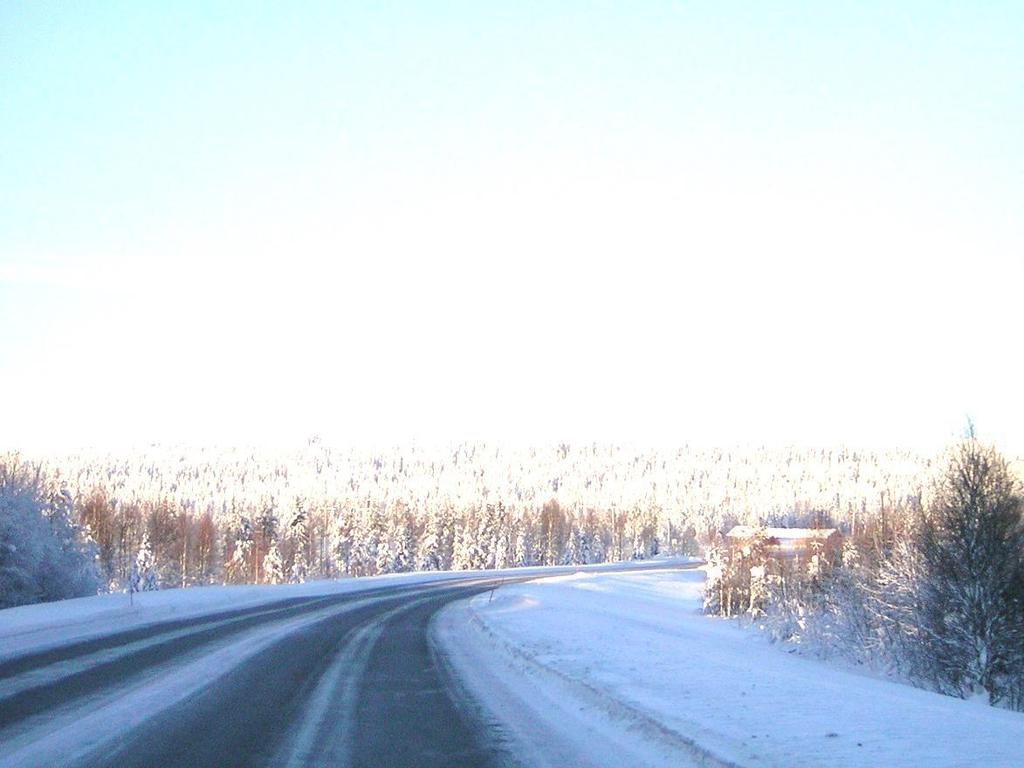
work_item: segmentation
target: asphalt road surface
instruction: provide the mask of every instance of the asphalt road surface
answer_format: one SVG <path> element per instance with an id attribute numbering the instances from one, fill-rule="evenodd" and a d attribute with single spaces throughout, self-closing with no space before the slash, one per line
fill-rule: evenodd
<path id="1" fill-rule="evenodd" d="M 502 766 L 510 762 L 458 694 L 428 643 L 427 627 L 433 615 L 446 604 L 491 588 L 494 582 L 478 581 L 383 589 L 328 597 L 293 599 L 242 611 L 225 612 L 188 622 L 168 622 L 0 662 L 0 766 L 61 765 L 171 768 L 175 766 Z M 183 696 L 163 683 L 179 674 L 199 681 Z M 205 655 L 217 653 L 227 669 L 212 667 Z M 95 724 L 84 722 L 106 712 L 108 717 Z"/>
<path id="2" fill-rule="evenodd" d="M 0 662 L 0 768 L 31 766 L 107 766 L 121 768 L 172 768 L 176 766 L 281 766 L 504 766 L 517 764 L 501 743 L 498 730 L 487 726 L 429 641 L 428 627 L 433 616 L 447 604 L 493 588 L 497 580 L 477 579 L 378 589 L 324 597 L 290 599 L 243 610 L 221 612 L 196 619 L 151 625 Z"/>

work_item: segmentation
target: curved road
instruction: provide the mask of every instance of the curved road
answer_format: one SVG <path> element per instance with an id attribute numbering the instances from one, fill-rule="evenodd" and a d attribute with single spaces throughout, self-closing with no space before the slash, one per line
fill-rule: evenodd
<path id="1" fill-rule="evenodd" d="M 442 607 L 512 580 L 481 576 L 315 597 L 285 599 L 268 604 L 146 626 L 0 660 L 0 767 L 105 766 L 121 768 L 350 766 L 504 766 L 518 763 L 502 743 L 501 728 L 489 723 L 461 684 L 449 677 L 452 666 L 430 643 L 429 623 Z"/>
<path id="2" fill-rule="evenodd" d="M 168 622 L 0 662 L 0 766 L 161 766 L 500 766 L 512 762 L 458 694 L 428 643 L 427 626 L 436 612 L 448 603 L 492 588 L 495 581 L 474 580 L 289 600 L 241 611 L 223 612 L 187 622 Z"/>

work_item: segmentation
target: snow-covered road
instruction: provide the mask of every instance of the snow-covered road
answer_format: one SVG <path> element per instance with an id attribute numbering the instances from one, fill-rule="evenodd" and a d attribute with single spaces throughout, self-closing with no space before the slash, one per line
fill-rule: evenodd
<path id="1" fill-rule="evenodd" d="M 0 768 L 19 766 L 162 766 L 441 766 L 454 765 L 499 766 L 516 764 L 447 673 L 451 665 L 428 642 L 428 626 L 443 607 L 505 582 L 572 570 L 557 568 L 478 573 L 424 574 L 290 586 L 180 590 L 141 594 L 129 609 L 125 596 L 106 596 L 0 611 Z M 595 567 L 600 570 L 646 567 L 626 564 Z"/>
<path id="2" fill-rule="evenodd" d="M 1010 768 L 1024 765 L 1024 715 L 935 694 L 790 653 L 753 630 L 700 615 L 703 571 L 697 570 L 566 575 L 506 587 L 448 607 L 435 622 L 434 635 L 466 687 L 523 762 L 535 766 L 703 765 L 800 767 L 825 766 Z"/>
<path id="3" fill-rule="evenodd" d="M 305 765 L 646 766 L 930 766 L 1020 767 L 1024 715 L 941 696 L 788 652 L 749 628 L 700 615 L 703 571 L 677 561 L 671 568 L 653 565 L 534 572 L 419 576 L 234 592 L 249 599 L 230 602 L 230 588 L 147 595 L 130 612 L 101 597 L 89 601 L 0 612 L 0 766 L 301 766 Z M 543 577 L 529 583 L 508 580 L 526 576 Z"/>
<path id="4" fill-rule="evenodd" d="M 108 766 L 112 767 L 378 765 L 383 757 L 391 765 L 448 765 L 451 754 L 474 765 L 498 765 L 485 731 L 459 715 L 426 643 L 426 626 L 438 608 L 491 586 L 486 580 L 407 585 L 273 604 L 233 616 L 191 620 L 191 627 L 150 625 L 141 638 L 136 630 L 65 647 L 67 659 L 55 660 L 60 648 L 11 659 L 0 666 L 0 766 Z"/>

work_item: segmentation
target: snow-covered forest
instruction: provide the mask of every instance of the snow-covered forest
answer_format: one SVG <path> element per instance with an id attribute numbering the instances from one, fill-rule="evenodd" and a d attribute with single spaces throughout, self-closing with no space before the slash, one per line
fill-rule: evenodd
<path id="1" fill-rule="evenodd" d="M 314 439 L 292 451 L 194 449 L 157 446 L 122 454 L 83 453 L 61 456 L 19 457 L 20 464 L 33 467 L 48 486 L 72 499 L 74 516 L 95 548 L 100 582 L 108 589 L 123 589 L 136 566 L 142 583 L 177 586 L 213 583 L 268 582 L 425 569 L 463 569 L 630 559 L 663 550 L 690 553 L 735 523 L 790 523 L 827 520 L 853 532 L 922 504 L 932 459 L 906 451 L 681 448 L 671 450 L 595 444 L 518 448 L 472 443 L 433 448 L 408 446 L 374 450 L 332 448 Z"/>
<path id="2" fill-rule="evenodd" d="M 124 454 L 80 454 L 44 457 L 7 456 L 0 466 L 0 606 L 124 589 L 228 583 L 274 583 L 419 570 L 464 570 L 625 560 L 659 553 L 708 553 L 707 611 L 751 616 L 778 638 L 845 655 L 858 663 L 881 664 L 920 684 L 962 697 L 984 691 L 993 703 L 1024 706 L 1024 533 L 1021 528 L 1020 461 L 1010 462 L 972 437 L 934 458 L 905 451 L 875 452 L 848 449 L 648 449 L 595 444 L 516 448 L 470 443 L 431 449 L 411 446 L 372 450 L 330 448 L 314 438 L 293 452 L 152 447 Z M 843 546 L 829 555 L 777 558 L 757 535 L 742 546 L 727 546 L 723 534 L 734 525 L 838 527 Z"/>
<path id="3" fill-rule="evenodd" d="M 842 548 L 829 548 L 817 541 L 803 553 L 786 555 L 772 546 L 771 530 L 755 529 L 741 539 L 718 543 L 709 549 L 705 611 L 721 615 L 748 615 L 778 639 L 803 644 L 819 653 L 840 655 L 857 664 L 870 665 L 934 690 L 960 697 L 985 696 L 990 703 L 1024 710 L 1024 493 L 1018 472 L 993 447 L 981 443 L 972 435 L 947 451 L 930 481 L 927 496 L 913 499 L 898 514 L 880 515 L 858 530 L 844 527 Z"/>

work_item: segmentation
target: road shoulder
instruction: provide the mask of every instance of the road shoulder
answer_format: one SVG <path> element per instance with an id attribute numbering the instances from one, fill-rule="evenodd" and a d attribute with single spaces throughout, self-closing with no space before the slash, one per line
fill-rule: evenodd
<path id="1" fill-rule="evenodd" d="M 558 672 L 503 638 L 482 620 L 471 601 L 458 601 L 440 612 L 431 626 L 431 639 L 460 692 L 463 706 L 472 708 L 474 719 L 491 729 L 507 753 L 515 756 L 513 764 L 538 768 L 559 768 L 568 765 L 590 768 L 615 765 L 669 766 L 680 768 L 690 765 L 728 766 L 657 723 L 586 684 Z"/>
<path id="2" fill-rule="evenodd" d="M 437 620 L 433 633 L 458 678 L 526 765 L 713 765 L 811 767 L 824 765 L 867 766 L 1020 766 L 1018 745 L 1024 742 L 1024 716 L 856 673 L 814 658 L 792 654 L 753 629 L 700 614 L 703 574 L 695 570 L 666 569 L 646 572 L 563 575 L 506 587 L 449 608 Z"/>

